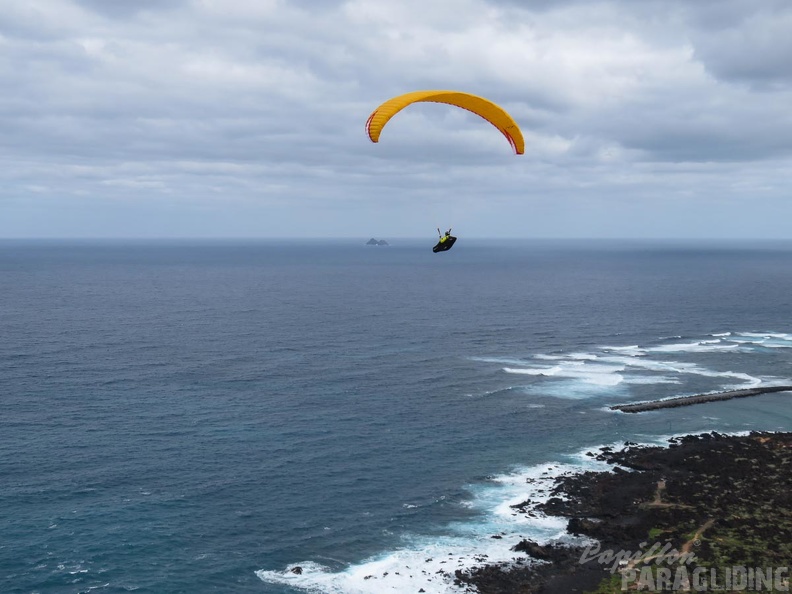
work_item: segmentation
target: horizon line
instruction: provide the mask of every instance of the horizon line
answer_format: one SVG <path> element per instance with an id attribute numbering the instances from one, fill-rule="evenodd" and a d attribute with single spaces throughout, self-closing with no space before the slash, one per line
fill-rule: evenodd
<path id="1" fill-rule="evenodd" d="M 383 239 L 391 241 L 423 241 L 436 238 L 432 236 L 412 236 L 362 235 L 356 236 L 341 235 L 337 236 L 274 236 L 268 237 L 246 236 L 90 236 L 38 236 L 0 237 L 0 241 L 179 241 L 201 241 L 212 242 L 243 241 L 247 242 L 268 241 L 366 241 L 370 239 Z M 662 242 L 752 242 L 763 241 L 772 242 L 787 241 L 792 242 L 792 237 L 642 237 L 621 236 L 617 237 L 541 237 L 507 236 L 465 235 L 464 239 L 495 241 L 597 241 Z"/>

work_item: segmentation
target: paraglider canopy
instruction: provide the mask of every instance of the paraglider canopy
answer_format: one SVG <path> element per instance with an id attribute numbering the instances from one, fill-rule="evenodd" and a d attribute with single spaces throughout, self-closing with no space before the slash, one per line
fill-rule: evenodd
<path id="1" fill-rule="evenodd" d="M 464 92 L 445 90 L 427 90 L 411 92 L 391 98 L 379 106 L 369 117 L 366 124 L 367 133 L 372 142 L 378 142 L 383 128 L 391 118 L 404 108 L 416 102 L 432 102 L 443 103 L 466 109 L 482 117 L 502 132 L 513 148 L 516 154 L 524 154 L 524 141 L 521 131 L 513 118 L 501 107 L 486 98 Z"/>

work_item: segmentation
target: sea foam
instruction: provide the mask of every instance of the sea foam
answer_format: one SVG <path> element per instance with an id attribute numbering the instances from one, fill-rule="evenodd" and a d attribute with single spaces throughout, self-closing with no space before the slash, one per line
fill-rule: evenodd
<path id="1" fill-rule="evenodd" d="M 724 380 L 719 385 L 713 386 L 711 390 L 728 390 L 754 387 L 764 383 L 779 381 L 779 378 L 754 376 L 740 371 L 711 369 L 698 362 L 679 360 L 699 354 L 744 353 L 760 355 L 760 347 L 792 348 L 792 334 L 776 333 L 737 333 L 725 332 L 685 342 L 672 342 L 667 344 L 615 346 L 604 345 L 591 352 L 572 351 L 568 353 L 538 353 L 529 358 L 498 357 L 480 358 L 476 360 L 504 365 L 501 369 L 504 373 L 531 378 L 522 389 L 528 394 L 569 399 L 578 399 L 629 394 L 629 387 L 666 384 L 685 384 L 685 375 Z M 666 355 L 676 355 L 672 360 Z M 730 357 L 723 362 L 734 361 Z"/>
<path id="2" fill-rule="evenodd" d="M 403 538 L 403 547 L 368 559 L 340 571 L 334 571 L 320 564 L 310 561 L 290 565 L 282 570 L 260 570 L 255 573 L 265 582 L 283 584 L 310 592 L 337 594 L 415 593 L 422 589 L 425 593 L 448 594 L 466 591 L 454 584 L 455 572 L 495 563 L 524 565 L 539 562 L 511 549 L 525 538 L 544 543 L 587 545 L 590 540 L 571 536 L 566 531 L 567 519 L 533 512 L 529 515 L 516 510 L 513 506 L 530 501 L 532 505 L 547 501 L 557 477 L 586 470 L 604 470 L 609 466 L 578 453 L 568 457 L 572 462 L 544 463 L 496 476 L 486 483 L 467 487 L 471 496 L 465 506 L 477 512 L 474 520 L 454 523 L 447 526 L 447 535 L 441 537 L 410 534 Z"/>

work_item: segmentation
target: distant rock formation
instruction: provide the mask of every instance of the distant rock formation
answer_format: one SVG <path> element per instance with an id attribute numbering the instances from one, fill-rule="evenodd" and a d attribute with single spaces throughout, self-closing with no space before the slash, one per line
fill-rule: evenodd
<path id="1" fill-rule="evenodd" d="M 387 246 L 389 245 L 387 241 L 383 240 L 378 240 L 374 238 L 372 238 L 365 244 L 368 245 Z"/>

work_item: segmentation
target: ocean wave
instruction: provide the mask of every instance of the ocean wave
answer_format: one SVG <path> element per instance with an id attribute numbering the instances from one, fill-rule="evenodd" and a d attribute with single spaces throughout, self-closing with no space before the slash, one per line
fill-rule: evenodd
<path id="1" fill-rule="evenodd" d="M 725 350 L 740 349 L 740 344 L 729 344 L 730 341 L 724 341 L 722 338 L 708 339 L 695 340 L 688 342 L 666 344 L 649 347 L 644 350 L 648 353 L 696 353 L 717 352 Z"/>
<path id="2" fill-rule="evenodd" d="M 535 512 L 525 513 L 514 508 L 528 500 L 534 505 L 548 499 L 556 479 L 565 474 L 591 470 L 604 470 L 612 467 L 595 459 L 590 453 L 603 445 L 558 457 L 564 461 L 539 464 L 497 476 L 486 482 L 467 486 L 470 498 L 459 504 L 473 513 L 473 519 L 451 523 L 445 527 L 443 535 L 406 534 L 397 550 L 386 551 L 340 570 L 310 560 L 275 570 L 258 570 L 256 575 L 265 582 L 284 585 L 304 591 L 337 594 L 414 593 L 422 590 L 427 594 L 457 594 L 465 588 L 454 584 L 454 572 L 494 563 L 526 564 L 537 562 L 511 549 L 525 538 L 543 544 L 554 542 L 585 542 L 566 533 L 567 520 Z M 586 398 L 609 394 L 638 385 L 683 384 L 696 377 L 711 378 L 722 389 L 744 388 L 772 382 L 779 378 L 760 377 L 734 367 L 742 361 L 731 357 L 732 353 L 761 357 L 763 347 L 792 348 L 792 334 L 776 333 L 722 332 L 697 339 L 677 336 L 646 345 L 602 346 L 589 351 L 571 350 L 567 353 L 538 353 L 530 357 L 477 357 L 472 360 L 499 366 L 504 373 L 525 378 L 526 385 L 495 389 L 484 394 L 490 397 L 515 390 L 561 398 Z M 667 445 L 668 440 L 683 434 L 639 437 L 640 445 Z M 713 356 L 723 352 L 727 369 L 714 369 Z M 623 443 L 617 442 L 606 446 L 617 448 Z M 717 422 L 717 417 L 706 417 L 707 421 Z M 529 403 L 532 408 L 545 404 Z"/>
<path id="3" fill-rule="evenodd" d="M 524 539 L 532 539 L 540 544 L 555 543 L 584 546 L 593 542 L 589 538 L 572 536 L 566 530 L 569 519 L 542 514 L 531 509 L 550 499 L 557 477 L 589 471 L 608 471 L 614 466 L 598 460 L 592 455 L 603 448 L 619 449 L 627 444 L 623 440 L 605 444 L 583 448 L 558 458 L 563 461 L 542 463 L 493 477 L 486 483 L 468 486 L 471 497 L 465 506 L 479 512 L 475 520 L 450 524 L 444 537 L 431 537 L 413 534 L 405 536 L 403 547 L 370 558 L 339 571 L 312 561 L 291 564 L 281 570 L 257 570 L 256 575 L 264 582 L 285 585 L 311 593 L 342 594 L 414 593 L 422 590 L 427 594 L 456 594 L 467 591 L 454 583 L 454 573 L 490 564 L 526 565 L 539 562 L 511 549 Z M 669 440 L 686 434 L 640 435 L 637 446 L 667 446 Z M 514 508 L 529 501 L 528 514 Z M 749 432 L 736 432 L 740 436 Z"/>
<path id="4" fill-rule="evenodd" d="M 572 462 L 544 463 L 496 476 L 486 483 L 468 486 L 471 497 L 465 506 L 478 512 L 476 520 L 449 524 L 446 536 L 440 537 L 411 534 L 404 537 L 404 546 L 395 551 L 388 551 L 337 572 L 313 561 L 292 564 L 281 570 L 260 570 L 255 573 L 264 582 L 286 585 L 309 592 L 340 594 L 414 593 L 423 589 L 424 593 L 449 594 L 466 591 L 454 584 L 454 572 L 493 563 L 529 564 L 537 561 L 511 549 L 525 538 L 544 544 L 550 542 L 585 544 L 589 540 L 572 536 L 566 532 L 567 519 L 532 512 L 529 516 L 511 507 L 529 501 L 534 505 L 546 501 L 557 478 L 565 474 L 607 468 L 606 464 L 577 453 L 568 457 Z"/>
<path id="5" fill-rule="evenodd" d="M 506 357 L 494 357 L 477 359 L 503 365 L 502 371 L 508 374 L 526 376 L 531 381 L 521 388 L 527 393 L 567 399 L 581 399 L 599 397 L 605 394 L 613 394 L 613 390 L 626 391 L 631 386 L 643 386 L 667 384 L 685 385 L 685 375 L 724 380 L 718 385 L 712 386 L 712 390 L 727 390 L 753 387 L 778 378 L 758 377 L 741 371 L 713 369 L 699 362 L 679 360 L 700 354 L 729 354 L 730 367 L 741 361 L 730 358 L 733 353 L 761 355 L 757 347 L 792 348 L 792 334 L 780 333 L 723 332 L 696 339 L 666 344 L 632 345 L 603 345 L 590 352 L 572 351 L 565 353 L 535 353 L 530 360 Z M 663 356 L 671 354 L 676 355 L 672 360 Z M 670 337 L 678 341 L 681 336 Z"/>

